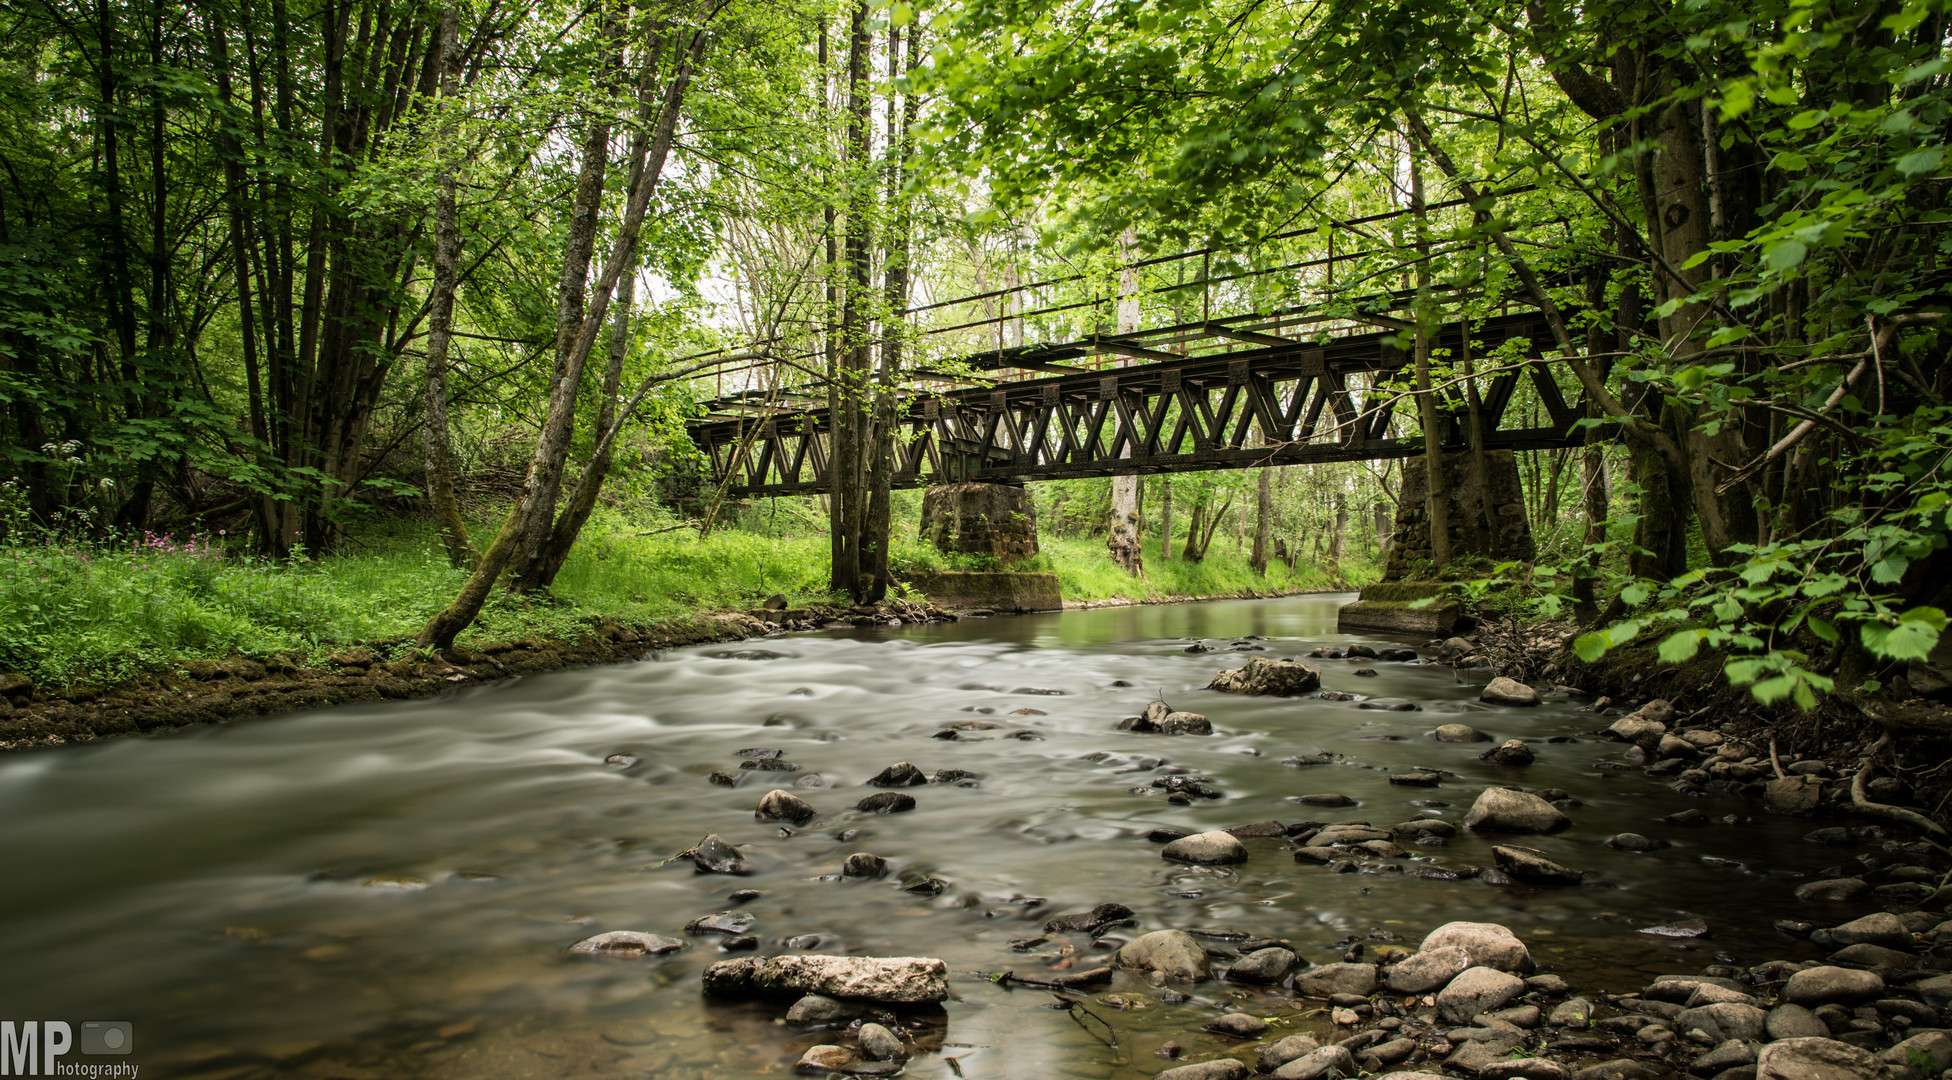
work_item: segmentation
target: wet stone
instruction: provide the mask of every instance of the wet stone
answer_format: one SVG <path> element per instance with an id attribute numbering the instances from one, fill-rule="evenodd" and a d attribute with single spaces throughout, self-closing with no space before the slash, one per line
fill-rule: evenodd
<path id="1" fill-rule="evenodd" d="M 1270 985 L 1280 983 L 1299 964 L 1299 958 L 1290 950 L 1280 947 L 1269 947 L 1255 950 L 1246 954 L 1225 972 L 1225 980 L 1238 983 Z"/>
<path id="2" fill-rule="evenodd" d="M 1321 793 L 1304 795 L 1296 797 L 1295 801 L 1300 804 L 1333 808 L 1343 808 L 1357 805 L 1357 800 L 1338 793 Z"/>
<path id="3" fill-rule="evenodd" d="M 1481 691 L 1479 700 L 1484 703 L 1512 707 L 1536 706 L 1539 702 L 1539 696 L 1536 690 L 1530 686 L 1506 677 L 1496 677 Z"/>
<path id="4" fill-rule="evenodd" d="M 1434 736 L 1439 742 L 1461 743 L 1489 741 L 1489 736 L 1471 726 L 1459 723 L 1443 724 L 1435 729 Z"/>
<path id="5" fill-rule="evenodd" d="M 663 955 L 683 949 L 686 944 L 681 940 L 635 931 L 611 931 L 579 941 L 569 948 L 572 953 L 631 958 Z"/>
<path id="6" fill-rule="evenodd" d="M 797 796 L 783 790 L 775 789 L 762 797 L 754 816 L 760 820 L 785 821 L 795 824 L 803 824 L 817 816 L 817 811 L 809 804 Z"/>
<path id="7" fill-rule="evenodd" d="M 1212 1033 L 1242 1040 L 1259 1038 L 1268 1031 L 1269 1026 L 1266 1021 L 1246 1013 L 1229 1013 L 1221 1016 L 1204 1026 L 1203 1030 Z"/>
<path id="8" fill-rule="evenodd" d="M 797 772 L 801 768 L 796 764 L 778 759 L 746 760 L 739 765 L 742 770 L 766 771 L 771 772 Z"/>
<path id="9" fill-rule="evenodd" d="M 864 852 L 858 852 L 848 856 L 842 865 L 842 875 L 846 877 L 867 878 L 879 878 L 887 874 L 887 861 L 880 856 Z"/>
<path id="10" fill-rule="evenodd" d="M 867 781 L 870 785 L 884 787 L 900 787 L 924 785 L 928 782 L 925 774 L 917 767 L 911 763 L 903 761 L 888 766 Z"/>
<path id="11" fill-rule="evenodd" d="M 1073 932 L 1092 933 L 1106 926 L 1132 919 L 1135 913 L 1127 906 L 1116 903 L 1104 903 L 1096 906 L 1086 912 L 1052 918 L 1043 925 L 1046 933 Z"/>
<path id="12" fill-rule="evenodd" d="M 693 850 L 692 859 L 698 873 L 740 875 L 750 872 L 742 854 L 716 834 L 708 834 Z"/>
<path id="13" fill-rule="evenodd" d="M 1388 777 L 1388 783 L 1401 786 L 1426 787 L 1437 787 L 1442 781 L 1443 777 L 1439 773 L 1424 771 L 1412 771 L 1412 772 L 1393 774 Z"/>
<path id="14" fill-rule="evenodd" d="M 1570 820 L 1549 802 L 1537 796 L 1504 788 L 1492 787 L 1481 793 L 1466 816 L 1465 825 L 1474 831 L 1517 833 L 1541 833 L 1555 831 L 1570 825 Z"/>
<path id="15" fill-rule="evenodd" d="M 1245 862 L 1249 856 L 1246 849 L 1237 838 L 1223 831 L 1216 830 L 1185 837 L 1167 844 L 1161 851 L 1162 857 L 1168 860 L 1205 865 L 1227 865 Z"/>
<path id="16" fill-rule="evenodd" d="M 1519 739 L 1511 739 L 1497 747 L 1479 755 L 1479 760 L 1506 766 L 1522 766 L 1531 764 L 1536 760 L 1536 756 L 1529 746 Z"/>
<path id="17" fill-rule="evenodd" d="M 1667 841 L 1648 837 L 1641 834 L 1628 832 L 1615 835 L 1607 841 L 1608 846 L 1624 851 L 1646 852 L 1662 849 L 1669 846 Z"/>
<path id="18" fill-rule="evenodd" d="M 686 924 L 685 933 L 699 935 L 713 934 L 738 935 L 750 929 L 756 920 L 752 914 L 745 912 L 718 912 L 695 919 Z"/>
<path id="19" fill-rule="evenodd" d="M 881 792 L 863 799 L 855 806 L 858 811 L 879 814 L 887 814 L 910 811 L 916 809 L 917 803 L 913 796 L 899 792 Z"/>

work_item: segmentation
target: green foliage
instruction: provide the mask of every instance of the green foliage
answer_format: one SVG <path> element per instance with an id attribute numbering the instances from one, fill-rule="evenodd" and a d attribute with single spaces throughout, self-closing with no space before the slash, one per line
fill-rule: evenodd
<path id="1" fill-rule="evenodd" d="M 1818 694 L 1834 691 L 1841 661 L 1861 648 L 1872 670 L 1927 657 L 1944 632 L 1948 616 L 1939 608 L 1913 602 L 1905 589 L 1915 563 L 1942 556 L 1952 544 L 1952 478 L 1944 470 L 1952 455 L 1952 412 L 1938 407 L 1920 411 L 1901 426 L 1881 428 L 1860 464 L 1863 502 L 1831 511 L 1828 530 L 1739 548 L 1739 561 L 1699 568 L 1667 582 L 1617 577 L 1614 586 L 1631 616 L 1576 639 L 1575 651 L 1589 662 L 1642 633 L 1663 633 L 1657 652 L 1662 663 L 1684 664 L 1705 648 L 1723 653 L 1726 678 L 1766 705 L 1787 701 L 1802 709 L 1814 708 Z M 1881 682 L 1871 674 L 1857 690 L 1879 690 Z"/>

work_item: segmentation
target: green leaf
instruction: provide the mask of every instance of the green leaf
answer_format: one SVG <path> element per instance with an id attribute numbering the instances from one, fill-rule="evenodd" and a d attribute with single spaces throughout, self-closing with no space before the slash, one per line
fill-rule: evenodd
<path id="1" fill-rule="evenodd" d="M 1896 660 L 1925 659 L 1937 644 L 1940 630 L 1924 620 L 1914 620 L 1902 617 L 1894 626 L 1875 622 L 1863 624 L 1860 636 L 1865 647 L 1875 655 L 1885 659 Z"/>
<path id="2" fill-rule="evenodd" d="M 1807 245 L 1795 240 L 1788 240 L 1769 250 L 1764 257 L 1765 264 L 1771 271 L 1782 272 L 1793 268 L 1803 261 L 1807 253 Z"/>
<path id="3" fill-rule="evenodd" d="M 1603 657 L 1610 646 L 1603 634 L 1590 632 L 1577 637 L 1573 643 L 1574 652 L 1585 663 L 1594 663 Z"/>
<path id="4" fill-rule="evenodd" d="M 1834 624 L 1827 620 L 1811 614 L 1807 621 L 1810 629 L 1815 636 L 1826 643 L 1834 643 L 1838 641 L 1840 636 Z"/>
<path id="5" fill-rule="evenodd" d="M 1929 147 L 1916 150 L 1899 159 L 1895 166 L 1899 174 L 1907 178 L 1913 178 L 1934 172 L 1942 162 L 1944 151 L 1942 147 Z"/>
<path id="6" fill-rule="evenodd" d="M 1642 583 L 1636 583 L 1623 588 L 1619 596 L 1622 602 L 1631 607 L 1637 607 L 1647 600 L 1650 590 Z"/>
<path id="7" fill-rule="evenodd" d="M 1692 658 L 1698 653 L 1701 641 L 1706 632 L 1701 629 L 1677 631 L 1663 640 L 1658 649 L 1658 657 L 1663 663 L 1677 664 L 1684 663 Z"/>

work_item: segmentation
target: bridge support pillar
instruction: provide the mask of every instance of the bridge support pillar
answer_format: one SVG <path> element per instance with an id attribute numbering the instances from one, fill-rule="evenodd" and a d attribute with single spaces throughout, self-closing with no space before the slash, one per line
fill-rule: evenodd
<path id="1" fill-rule="evenodd" d="M 1458 631 L 1463 612 L 1454 599 L 1416 608 L 1415 602 L 1444 595 L 1448 583 L 1433 580 L 1427 506 L 1428 474 L 1424 457 L 1406 458 L 1394 533 L 1382 582 L 1363 589 L 1359 600 L 1340 609 L 1337 623 L 1342 631 L 1370 630 L 1421 636 L 1446 636 Z M 1481 558 L 1491 563 L 1532 560 L 1536 553 L 1514 454 L 1506 450 L 1484 452 L 1484 476 L 1477 475 L 1470 451 L 1446 454 L 1441 457 L 1449 507 L 1450 558 Z"/>
<path id="2" fill-rule="evenodd" d="M 946 553 L 987 555 L 1004 564 L 1038 554 L 1036 511 L 1027 489 L 1011 484 L 964 482 L 929 487 L 924 498 L 919 535 Z"/>
<path id="3" fill-rule="evenodd" d="M 1484 451 L 1484 476 L 1476 476 L 1470 451 L 1442 454 L 1443 473 L 1448 496 L 1450 553 L 1452 560 L 1478 555 L 1493 562 L 1530 561 L 1536 553 L 1515 458 L 1510 450 Z M 1431 553 L 1427 508 L 1428 486 L 1426 460 L 1420 456 L 1405 460 L 1392 548 L 1385 567 L 1385 580 L 1396 581 L 1429 574 Z"/>

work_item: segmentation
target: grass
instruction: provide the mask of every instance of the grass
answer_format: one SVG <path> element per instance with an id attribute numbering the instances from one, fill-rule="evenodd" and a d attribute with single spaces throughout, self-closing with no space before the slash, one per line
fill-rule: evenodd
<path id="1" fill-rule="evenodd" d="M 465 575 L 448 566 L 432 529 L 419 521 L 390 521 L 364 530 L 340 553 L 281 565 L 227 553 L 211 538 L 145 537 L 108 543 L 62 541 L 0 544 L 0 669 L 25 673 L 43 686 L 98 685 L 197 659 L 295 654 L 312 660 L 347 644 L 409 637 L 457 591 Z M 462 642 L 521 637 L 575 637 L 597 616 L 642 624 L 707 612 L 751 609 L 777 591 L 794 607 L 838 599 L 826 590 L 828 543 L 824 531 L 772 536 L 726 528 L 703 539 L 687 529 L 641 536 L 641 524 L 614 515 L 594 520 L 556 582 L 553 598 L 525 598 L 498 591 Z M 1229 546 L 1217 545 L 1202 564 L 1159 560 L 1156 541 L 1147 544 L 1145 578 L 1135 579 L 1112 564 L 1101 539 L 1054 538 L 1023 568 L 1056 572 L 1066 600 L 1148 600 L 1353 586 L 1378 576 L 1368 561 L 1335 569 L 1275 564 L 1263 580 Z M 896 537 L 890 559 L 898 579 L 929 571 L 984 568 L 981 560 L 947 556 L 911 538 Z"/>

